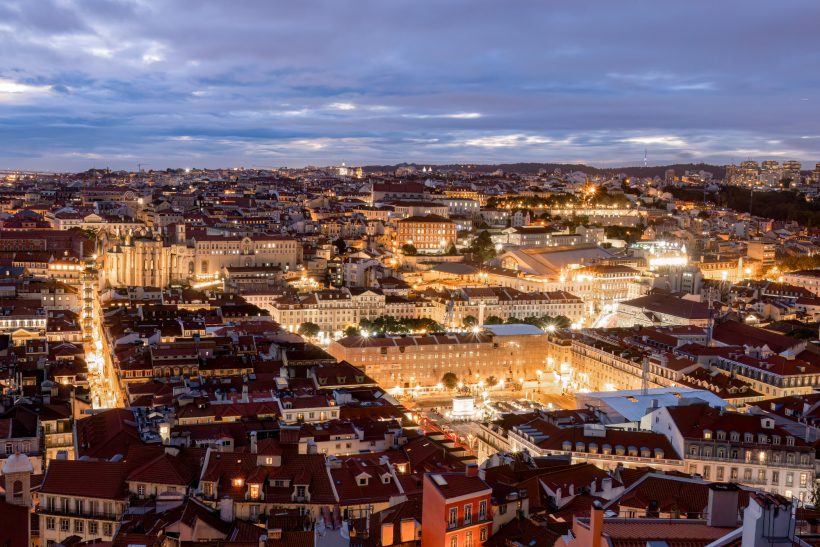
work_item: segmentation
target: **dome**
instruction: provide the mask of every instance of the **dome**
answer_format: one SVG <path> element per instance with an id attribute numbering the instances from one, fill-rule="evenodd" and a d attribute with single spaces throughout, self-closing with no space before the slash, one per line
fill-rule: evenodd
<path id="1" fill-rule="evenodd" d="M 2 471 L 4 475 L 15 473 L 33 473 L 33 467 L 28 457 L 24 454 L 11 454 L 5 461 Z"/>

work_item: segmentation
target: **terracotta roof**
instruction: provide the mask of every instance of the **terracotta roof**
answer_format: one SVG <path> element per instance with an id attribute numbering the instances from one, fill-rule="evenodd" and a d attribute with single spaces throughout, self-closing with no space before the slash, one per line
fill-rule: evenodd
<path id="1" fill-rule="evenodd" d="M 52 460 L 49 464 L 41 489 L 41 493 L 57 494 L 107 499 L 124 499 L 127 495 L 126 480 L 127 472 L 127 464 L 123 462 L 68 460 Z"/>

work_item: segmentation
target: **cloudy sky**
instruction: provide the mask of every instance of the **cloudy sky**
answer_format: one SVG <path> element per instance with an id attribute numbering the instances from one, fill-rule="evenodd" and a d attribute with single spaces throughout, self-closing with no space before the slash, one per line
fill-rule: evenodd
<path id="1" fill-rule="evenodd" d="M 717 163 L 766 158 L 820 162 L 820 1 L 695 0 L 684 2 L 635 1 L 329 0 L 120 0 L 3 0 L 0 4 L 0 169 L 80 170 L 94 166 L 131 169 L 205 166 L 290 166 L 413 161 L 423 163 L 541 161 L 582 162 L 599 165 L 638 165 L 647 149 L 650 163 L 701 161 Z"/>

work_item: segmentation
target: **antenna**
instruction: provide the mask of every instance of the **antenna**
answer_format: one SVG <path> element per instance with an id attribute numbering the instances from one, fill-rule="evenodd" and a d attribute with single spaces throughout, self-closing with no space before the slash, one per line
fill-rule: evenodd
<path id="1" fill-rule="evenodd" d="M 646 168 L 648 164 L 647 163 L 647 150 L 645 147 L 644 160 L 644 167 Z"/>

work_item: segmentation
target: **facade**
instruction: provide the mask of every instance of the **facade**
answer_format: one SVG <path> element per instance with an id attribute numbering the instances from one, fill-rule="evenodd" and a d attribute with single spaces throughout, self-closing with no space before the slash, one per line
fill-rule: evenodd
<path id="1" fill-rule="evenodd" d="M 790 499 L 794 497 L 803 502 L 808 501 L 815 484 L 815 468 L 814 449 L 776 424 L 772 417 L 727 412 L 705 405 L 695 405 L 660 408 L 642 418 L 642 426 L 664 435 L 685 460 L 686 472 L 700 474 L 704 479 L 720 482 L 734 482 L 778 494 Z"/>
<path id="2" fill-rule="evenodd" d="M 804 288 L 810 291 L 815 295 L 820 296 L 820 269 L 813 270 L 806 270 L 784 273 L 783 278 L 784 283 Z"/>
<path id="3" fill-rule="evenodd" d="M 491 376 L 501 379 L 518 380 L 522 378 L 534 378 L 537 370 L 545 368 L 546 333 L 532 327 L 518 332 L 511 329 L 508 334 L 492 334 L 488 331 L 472 334 L 435 334 L 379 337 L 347 337 L 331 342 L 327 351 L 340 361 L 345 361 L 364 370 L 366 374 L 384 387 L 413 388 L 417 386 L 437 386 L 445 373 L 452 372 L 465 383 L 476 383 Z M 510 327 L 531 327 L 528 325 L 510 325 Z"/>
<path id="4" fill-rule="evenodd" d="M 422 534 L 421 547 L 476 547 L 485 543 L 490 535 L 492 524 L 490 508 L 492 489 L 478 475 L 478 468 L 473 464 L 463 473 L 430 473 L 425 475 L 423 487 Z"/>
<path id="5" fill-rule="evenodd" d="M 277 267 L 284 271 L 293 270 L 302 262 L 302 246 L 297 240 L 286 236 L 271 235 L 237 236 L 217 236 L 201 235 L 193 237 L 188 244 L 169 243 L 159 233 L 145 232 L 137 236 L 126 235 L 121 242 L 113 241 L 109 245 L 105 254 L 102 276 L 111 287 L 134 286 L 156 286 L 163 287 L 173 282 L 180 282 L 192 279 L 216 279 L 230 266 L 252 267 Z"/>
<path id="6" fill-rule="evenodd" d="M 59 542 L 71 536 L 79 536 L 83 541 L 97 539 L 111 541 L 118 529 L 120 521 L 128 505 L 128 494 L 125 481 L 127 468 L 124 462 L 100 462 L 69 460 L 54 460 L 49 465 L 40 492 L 39 516 L 41 541 L 45 545 Z"/>
<path id="7" fill-rule="evenodd" d="M 457 236 L 455 223 L 448 219 L 437 215 L 427 215 L 423 216 L 413 216 L 397 221 L 397 235 L 396 242 L 398 249 L 407 244 L 412 245 L 421 253 L 443 253 L 449 244 L 455 241 Z"/>

